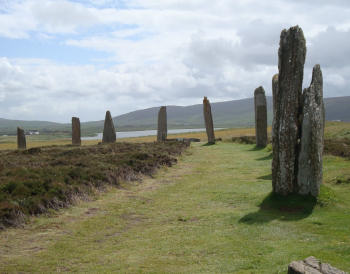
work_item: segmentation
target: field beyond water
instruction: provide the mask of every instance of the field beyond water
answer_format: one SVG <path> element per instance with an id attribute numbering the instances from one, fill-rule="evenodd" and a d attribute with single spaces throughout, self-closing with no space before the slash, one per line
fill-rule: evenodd
<path id="1" fill-rule="evenodd" d="M 42 273 L 61 272 L 102 272 L 211 273 L 286 273 L 287 265 L 293 260 L 300 260 L 312 255 L 345 271 L 350 271 L 350 160 L 328 155 L 324 159 L 324 182 L 319 199 L 292 197 L 282 199 L 271 195 L 271 152 L 269 148 L 260 150 L 251 145 L 223 142 L 207 147 L 204 142 L 193 144 L 179 159 L 178 164 L 170 168 L 162 168 L 153 178 L 145 177 L 143 182 L 121 183 L 119 188 L 110 188 L 108 192 L 98 195 L 94 201 L 79 202 L 76 206 L 33 218 L 24 228 L 11 228 L 0 232 L 0 272 L 38 272 Z"/>

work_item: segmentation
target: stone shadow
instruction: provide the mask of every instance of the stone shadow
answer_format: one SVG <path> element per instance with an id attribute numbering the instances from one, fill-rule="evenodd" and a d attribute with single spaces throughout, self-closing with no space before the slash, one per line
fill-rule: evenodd
<path id="1" fill-rule="evenodd" d="M 272 174 L 268 174 L 268 175 L 261 176 L 256 179 L 267 180 L 272 180 Z"/>
<path id="2" fill-rule="evenodd" d="M 249 151 L 259 151 L 265 149 L 265 147 L 254 146 L 253 148 L 248 150 Z"/>
<path id="3" fill-rule="evenodd" d="M 239 221 L 241 223 L 245 223 L 250 225 L 257 224 L 261 224 L 270 222 L 274 220 L 289 221 L 294 221 L 303 219 L 308 217 L 312 213 L 315 206 L 317 202 L 317 199 L 311 195 L 305 196 L 294 194 L 286 196 L 282 196 L 277 194 L 271 193 L 267 196 L 266 196 L 259 206 L 260 208 L 257 212 L 253 212 L 246 215 L 242 217 Z"/>
<path id="4" fill-rule="evenodd" d="M 256 159 L 257 161 L 261 161 L 270 160 L 273 158 L 273 154 L 271 152 L 269 155 L 261 158 Z"/>
<path id="5" fill-rule="evenodd" d="M 213 143 L 209 142 L 202 145 L 203 146 L 208 146 L 215 145 L 217 143 Z"/>

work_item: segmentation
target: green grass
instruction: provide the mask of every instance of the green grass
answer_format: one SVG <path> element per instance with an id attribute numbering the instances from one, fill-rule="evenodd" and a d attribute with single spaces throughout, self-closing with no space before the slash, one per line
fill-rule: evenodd
<path id="1" fill-rule="evenodd" d="M 271 195 L 271 153 L 268 149 L 258 150 L 252 145 L 247 145 L 221 142 L 211 146 L 196 144 L 182 157 L 176 166 L 162 169 L 154 178 L 145 178 L 142 183 L 124 184 L 118 189 L 113 188 L 94 201 L 80 202 L 77 206 L 34 219 L 22 229 L 10 229 L 0 232 L 0 272 L 81 272 L 108 273 L 115 272 L 126 273 L 150 272 L 163 273 L 286 273 L 286 267 L 293 260 L 300 260 L 312 255 L 345 271 L 350 271 L 350 184 L 335 184 L 334 178 L 350 169 L 350 161 L 333 156 L 325 156 L 324 183 L 319 200 L 294 196 L 284 199 Z"/>
<path id="2" fill-rule="evenodd" d="M 31 136 L 26 136 L 27 142 L 27 148 L 28 148 L 57 145 L 66 145 L 71 144 L 71 138 L 63 138 L 62 136 L 46 135 L 33 135 Z M 247 135 L 251 136 L 255 134 L 255 128 L 234 128 L 230 129 L 219 130 L 215 131 L 216 138 L 220 138 L 228 140 L 231 140 L 232 136 L 240 136 Z M 0 151 L 2 150 L 17 149 L 17 141 L 16 136 L 0 136 Z M 203 141 L 207 139 L 205 131 L 203 132 L 193 132 L 176 134 L 172 134 L 168 135 L 168 138 L 199 138 Z M 150 136 L 127 138 L 118 138 L 118 132 L 117 134 L 117 142 L 134 142 L 138 143 L 143 142 L 152 142 L 156 141 L 157 136 Z M 93 145 L 102 141 L 100 140 L 83 140 L 81 145 Z M 269 126 L 268 131 L 270 132 L 271 128 Z"/>
<path id="3" fill-rule="evenodd" d="M 344 139 L 342 138 L 350 139 L 350 123 L 348 122 L 326 122 L 325 134 L 325 138 L 328 139 L 338 138 L 339 139 Z"/>

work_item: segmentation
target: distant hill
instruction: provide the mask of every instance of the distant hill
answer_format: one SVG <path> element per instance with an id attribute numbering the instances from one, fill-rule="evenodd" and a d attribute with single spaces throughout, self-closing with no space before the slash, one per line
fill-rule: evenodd
<path id="1" fill-rule="evenodd" d="M 211 103 L 215 127 L 221 127 L 225 128 L 236 127 L 249 127 L 254 125 L 254 101 L 252 97 L 247 99 L 237 100 L 215 103 Z M 187 106 L 167 106 L 168 128 L 203 128 L 202 104 Z M 156 129 L 157 125 L 157 117 L 159 106 L 147 109 L 135 111 L 115 117 L 113 119 L 118 130 L 121 131 L 135 130 Z M 0 119 L 0 134 L 15 134 L 17 125 L 29 130 L 38 130 L 43 133 L 49 133 L 53 134 L 60 133 L 64 133 L 69 134 L 71 129 L 70 124 L 64 124 L 41 121 L 23 121 Z M 326 118 L 329 121 L 338 120 L 350 122 L 350 96 L 345 97 L 325 98 Z M 82 123 L 82 131 L 83 135 L 92 134 L 103 131 L 103 121 L 94 121 Z M 271 125 L 272 117 L 272 97 L 267 97 L 268 111 L 268 121 Z"/>
<path id="2" fill-rule="evenodd" d="M 18 126 L 23 128 L 27 131 L 32 130 L 38 130 L 42 133 L 49 133 L 51 134 L 57 132 L 70 132 L 71 126 L 70 124 L 65 124 L 46 121 L 34 121 L 16 120 L 12 120 L 4 119 L 0 118 L 0 133 L 1 135 L 8 134 L 16 134 L 16 130 Z"/>

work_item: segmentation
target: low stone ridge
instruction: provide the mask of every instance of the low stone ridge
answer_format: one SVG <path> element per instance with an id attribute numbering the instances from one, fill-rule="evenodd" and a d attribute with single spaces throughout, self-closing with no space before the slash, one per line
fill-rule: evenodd
<path id="1" fill-rule="evenodd" d="M 166 140 L 167 136 L 167 115 L 166 106 L 162 106 L 159 111 L 158 114 L 158 124 L 157 137 L 157 141 L 159 142 L 163 142 Z"/>
<path id="2" fill-rule="evenodd" d="M 110 111 L 107 111 L 106 113 L 104 125 L 103 136 L 102 143 L 114 143 L 116 140 L 116 132 L 112 118 Z"/>
<path id="3" fill-rule="evenodd" d="M 255 117 L 255 122 L 256 142 L 256 146 L 259 147 L 266 147 L 267 143 L 267 109 L 266 98 L 264 89 L 260 86 L 255 90 L 254 95 Z"/>
<path id="4" fill-rule="evenodd" d="M 186 142 L 200 142 L 200 139 L 196 138 L 174 138 L 170 139 L 166 139 L 166 141 L 171 141 Z"/>
<path id="5" fill-rule="evenodd" d="M 204 96 L 203 103 L 203 110 L 205 123 L 207 136 L 208 138 L 208 143 L 211 144 L 215 144 L 215 139 L 214 130 L 213 121 L 210 103 L 206 96 L 205 98 Z"/>
<path id="6" fill-rule="evenodd" d="M 17 127 L 17 145 L 18 149 L 26 149 L 26 140 L 25 133 L 23 129 L 19 127 Z"/>
<path id="7" fill-rule="evenodd" d="M 72 145 L 80 146 L 81 144 L 81 136 L 80 119 L 77 117 L 72 117 Z"/>
<path id="8" fill-rule="evenodd" d="M 305 195 L 310 193 L 312 195 L 316 197 L 318 196 L 322 182 L 323 175 L 322 171 L 323 159 L 324 133 L 325 120 L 323 98 L 323 81 L 321 69 L 319 65 L 317 65 L 313 68 L 312 81 L 310 87 L 304 90 L 303 97 L 302 124 L 299 159 L 298 164 L 298 176 L 297 181 L 299 194 Z"/>
<path id="9" fill-rule="evenodd" d="M 347 272 L 345 272 L 334 267 L 333 267 L 329 264 L 320 262 L 317 258 L 316 258 L 312 256 L 300 261 L 294 261 L 288 265 L 288 274 L 347 274 Z"/>

